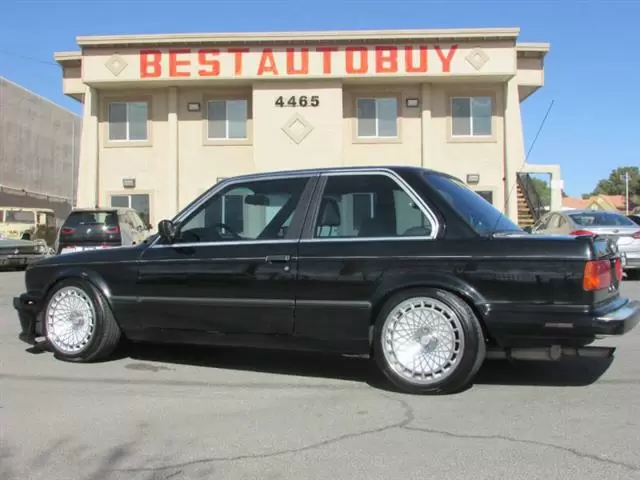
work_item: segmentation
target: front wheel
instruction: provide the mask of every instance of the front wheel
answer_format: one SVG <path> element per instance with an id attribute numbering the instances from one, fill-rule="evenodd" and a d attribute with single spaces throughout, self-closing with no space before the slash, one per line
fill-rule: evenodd
<path id="1" fill-rule="evenodd" d="M 451 393 L 463 389 L 470 384 L 485 359 L 486 345 L 481 325 L 473 310 L 459 297 L 447 291 L 429 288 L 421 288 L 404 291 L 394 295 L 385 303 L 375 323 L 373 353 L 377 365 L 394 385 L 405 392 L 416 394 L 434 394 Z"/>
<path id="2" fill-rule="evenodd" d="M 91 362 L 101 360 L 109 356 L 115 349 L 120 341 L 121 333 L 120 329 L 116 322 L 110 307 L 103 295 L 91 283 L 76 278 L 64 280 L 55 285 L 47 298 L 44 314 L 44 326 L 45 336 L 56 357 L 61 360 L 72 362 Z"/>

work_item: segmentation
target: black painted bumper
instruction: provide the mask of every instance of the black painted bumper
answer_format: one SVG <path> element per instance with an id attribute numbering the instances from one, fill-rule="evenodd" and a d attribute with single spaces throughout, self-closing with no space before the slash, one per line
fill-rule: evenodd
<path id="1" fill-rule="evenodd" d="M 13 307 L 17 310 L 21 328 L 19 336 L 20 340 L 32 345 L 36 344 L 36 337 L 44 335 L 43 329 L 41 324 L 38 320 L 38 315 L 41 310 L 41 301 L 39 297 L 26 293 L 13 298 Z"/>
<path id="2" fill-rule="evenodd" d="M 591 322 L 594 333 L 604 335 L 621 335 L 625 334 L 640 324 L 640 301 L 628 301 L 605 313 L 600 314 L 594 317 Z"/>

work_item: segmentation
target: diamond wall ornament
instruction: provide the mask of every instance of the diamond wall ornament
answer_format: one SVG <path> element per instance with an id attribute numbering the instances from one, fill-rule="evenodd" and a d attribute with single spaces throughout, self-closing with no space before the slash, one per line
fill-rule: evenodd
<path id="1" fill-rule="evenodd" d="M 128 65 L 124 58 L 117 54 L 113 54 L 105 63 L 106 68 L 115 76 L 119 76 L 122 72 Z"/>
<path id="2" fill-rule="evenodd" d="M 479 70 L 489 61 L 489 57 L 483 50 L 479 48 L 474 48 L 465 58 L 466 60 L 474 69 Z"/>
<path id="3" fill-rule="evenodd" d="M 299 114 L 295 114 L 282 128 L 285 134 L 287 134 L 296 144 L 300 144 L 309 134 L 313 130 L 313 126 Z"/>

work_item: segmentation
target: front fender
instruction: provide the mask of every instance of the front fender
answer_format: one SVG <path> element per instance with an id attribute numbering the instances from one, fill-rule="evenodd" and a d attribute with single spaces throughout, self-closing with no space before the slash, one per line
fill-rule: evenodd
<path id="1" fill-rule="evenodd" d="M 53 286 L 60 281 L 69 278 L 80 278 L 93 284 L 104 296 L 109 304 L 111 304 L 112 293 L 107 283 L 99 273 L 85 266 L 75 266 L 71 265 L 68 267 L 59 269 L 48 281 L 45 288 L 45 298 Z"/>

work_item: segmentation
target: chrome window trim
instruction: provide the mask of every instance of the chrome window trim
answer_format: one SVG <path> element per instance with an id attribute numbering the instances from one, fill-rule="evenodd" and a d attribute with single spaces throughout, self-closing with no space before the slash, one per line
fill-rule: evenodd
<path id="1" fill-rule="evenodd" d="M 273 244 L 295 244 L 300 241 L 297 239 L 284 239 L 280 240 L 257 240 L 235 241 L 211 242 L 194 242 L 182 243 L 153 245 L 149 248 L 175 248 L 173 249 L 182 248 L 209 247 L 216 246 L 229 246 Z"/>
<path id="2" fill-rule="evenodd" d="M 198 209 L 213 196 L 230 186 L 245 182 L 268 181 L 292 178 L 306 178 L 310 179 L 315 176 L 333 176 L 378 174 L 391 178 L 418 206 L 420 210 L 432 223 L 432 233 L 428 236 L 368 237 L 362 238 L 356 237 L 308 238 L 273 240 L 256 240 L 213 242 L 195 242 L 175 244 L 158 244 L 161 237 L 157 236 L 148 248 L 186 248 L 239 245 L 281 244 L 292 243 L 315 243 L 319 242 L 354 241 L 366 242 L 377 241 L 389 241 L 432 240 L 436 238 L 440 230 L 440 225 L 435 215 L 413 188 L 398 174 L 389 168 L 381 167 L 355 167 L 351 170 L 339 167 L 335 169 L 300 171 L 285 173 L 264 174 L 260 173 L 229 178 L 211 187 L 208 192 L 203 193 L 200 199 L 177 214 L 171 221 L 179 223 Z"/>
<path id="3" fill-rule="evenodd" d="M 245 182 L 268 181 L 295 178 L 306 178 L 310 179 L 319 174 L 316 172 L 293 172 L 290 174 L 275 174 L 271 175 L 259 174 L 241 176 L 233 178 L 226 179 L 213 186 L 206 192 L 202 194 L 201 198 L 194 203 L 183 210 L 173 217 L 172 221 L 176 223 L 181 223 L 184 219 L 189 217 L 195 210 L 197 210 L 213 196 L 230 186 Z M 263 240 L 257 241 L 253 240 L 230 242 L 195 242 L 165 245 L 157 245 L 161 238 L 158 234 L 149 248 L 156 248 L 171 247 L 176 248 L 177 244 L 183 247 L 225 245 L 232 245 L 254 243 L 282 243 L 284 240 Z M 287 240 L 288 241 L 298 241 L 296 240 Z"/>
<path id="4" fill-rule="evenodd" d="M 373 168 L 371 169 L 340 171 L 330 171 L 321 173 L 321 176 L 327 176 L 368 175 L 374 174 L 386 176 L 394 181 L 409 197 L 418 207 L 422 213 L 432 224 L 432 231 L 430 235 L 424 236 L 407 236 L 379 237 L 343 237 L 307 238 L 301 239 L 301 242 L 307 243 L 345 241 L 383 241 L 398 240 L 402 241 L 413 240 L 432 240 L 436 238 L 440 229 L 440 225 L 435 215 L 420 196 L 415 191 L 402 177 L 392 170 L 385 168 Z"/>

